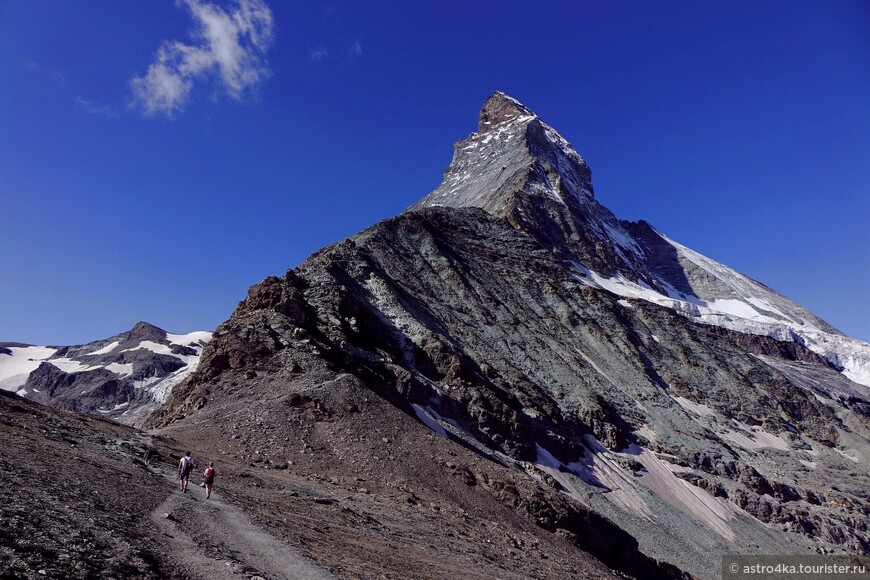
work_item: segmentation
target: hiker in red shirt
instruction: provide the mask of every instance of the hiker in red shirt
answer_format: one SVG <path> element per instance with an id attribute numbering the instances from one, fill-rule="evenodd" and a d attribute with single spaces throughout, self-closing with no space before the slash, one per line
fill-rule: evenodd
<path id="1" fill-rule="evenodd" d="M 206 491 L 206 498 L 209 498 L 212 490 L 212 486 L 214 481 L 215 475 L 214 463 L 210 462 L 207 468 L 204 473 L 204 483 Z"/>

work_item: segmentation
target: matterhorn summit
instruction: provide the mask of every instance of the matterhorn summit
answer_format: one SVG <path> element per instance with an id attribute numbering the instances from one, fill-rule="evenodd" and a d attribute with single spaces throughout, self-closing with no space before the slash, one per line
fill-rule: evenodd
<path id="1" fill-rule="evenodd" d="M 409 212 L 424 207 L 478 207 L 507 220 L 565 260 L 573 262 L 584 283 L 632 299 L 641 299 L 663 305 L 699 322 L 749 334 L 796 342 L 827 359 L 851 379 L 870 387 L 870 345 L 849 338 L 812 313 L 768 287 L 673 240 L 643 220 L 634 223 L 618 219 L 594 198 L 589 167 L 568 141 L 521 103 L 499 91 L 486 100 L 479 116 L 478 131 L 455 145 L 454 158 L 447 170 L 441 186 L 409 208 Z"/>

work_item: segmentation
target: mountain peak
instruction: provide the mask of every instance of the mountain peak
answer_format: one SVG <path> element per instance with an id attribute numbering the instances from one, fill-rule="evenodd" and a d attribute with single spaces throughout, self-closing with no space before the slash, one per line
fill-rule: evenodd
<path id="1" fill-rule="evenodd" d="M 555 228 L 577 221 L 568 213 L 581 211 L 581 207 L 594 204 L 590 170 L 582 158 L 567 141 L 523 104 L 499 90 L 487 99 L 479 113 L 479 131 L 454 144 L 454 156 L 444 175 L 444 180 L 438 188 L 409 208 L 411 210 L 435 206 L 482 208 L 493 215 L 506 218 L 535 237 L 546 237 L 544 246 L 551 248 L 566 237 L 576 237 L 573 232 L 563 235 L 550 231 L 556 222 Z"/>
<path id="2" fill-rule="evenodd" d="M 644 295 L 654 302 L 665 303 L 692 313 L 697 317 L 729 320 L 736 312 L 727 305 L 741 302 L 750 325 L 762 320 L 777 327 L 782 324 L 799 329 L 810 328 L 836 334 L 836 330 L 802 307 L 721 264 L 716 264 L 667 238 L 648 224 L 623 222 L 594 198 L 589 166 L 569 142 L 522 103 L 502 92 L 496 92 L 487 99 L 480 112 L 480 130 L 454 144 L 454 155 L 440 186 L 408 209 L 412 211 L 427 207 L 480 208 L 497 217 L 503 218 L 567 262 L 575 263 L 605 280 L 621 279 L 627 285 L 619 288 L 608 282 L 608 289 L 632 296 Z"/>
<path id="3" fill-rule="evenodd" d="M 166 340 L 166 331 L 147 322 L 143 321 L 138 321 L 129 332 L 128 341 L 135 341 L 150 340 L 154 342 L 161 343 Z"/>
<path id="4" fill-rule="evenodd" d="M 533 112 L 520 102 L 501 91 L 497 91 L 488 98 L 481 109 L 479 116 L 478 131 L 483 134 L 494 126 L 510 121 L 523 116 L 536 116 Z"/>

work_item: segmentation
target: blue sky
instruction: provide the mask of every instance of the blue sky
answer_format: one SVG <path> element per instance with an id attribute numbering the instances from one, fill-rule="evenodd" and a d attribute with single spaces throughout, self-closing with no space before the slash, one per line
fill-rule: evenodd
<path id="1" fill-rule="evenodd" d="M 500 89 L 520 100 L 571 141 L 591 166 L 597 198 L 621 219 L 646 219 L 674 239 L 763 282 L 805 306 L 851 336 L 870 341 L 870 229 L 870 3 L 865 1 L 663 2 L 356 2 L 92 0 L 1 0 L 0 5 L 0 339 L 41 344 L 73 344 L 110 336 L 143 319 L 175 332 L 212 329 L 228 317 L 251 284 L 295 266 L 316 250 L 399 212 L 437 186 L 452 154 L 452 144 L 475 129 L 478 110 L 488 94 Z M 213 44 L 204 42 L 201 30 L 211 31 Z"/>

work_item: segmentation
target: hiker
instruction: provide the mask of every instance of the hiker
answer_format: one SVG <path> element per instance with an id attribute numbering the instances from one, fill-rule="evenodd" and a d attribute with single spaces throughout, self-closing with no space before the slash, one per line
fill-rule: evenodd
<path id="1" fill-rule="evenodd" d="M 213 462 L 210 462 L 207 468 L 204 473 L 204 482 L 206 493 L 206 498 L 209 499 L 211 493 L 214 480 L 216 472 L 215 471 Z"/>
<path id="2" fill-rule="evenodd" d="M 195 459 L 191 456 L 191 452 L 187 451 L 185 456 L 179 460 L 178 469 L 178 475 L 180 483 L 180 488 L 182 492 L 186 492 L 187 490 L 190 473 L 196 465 Z"/>

